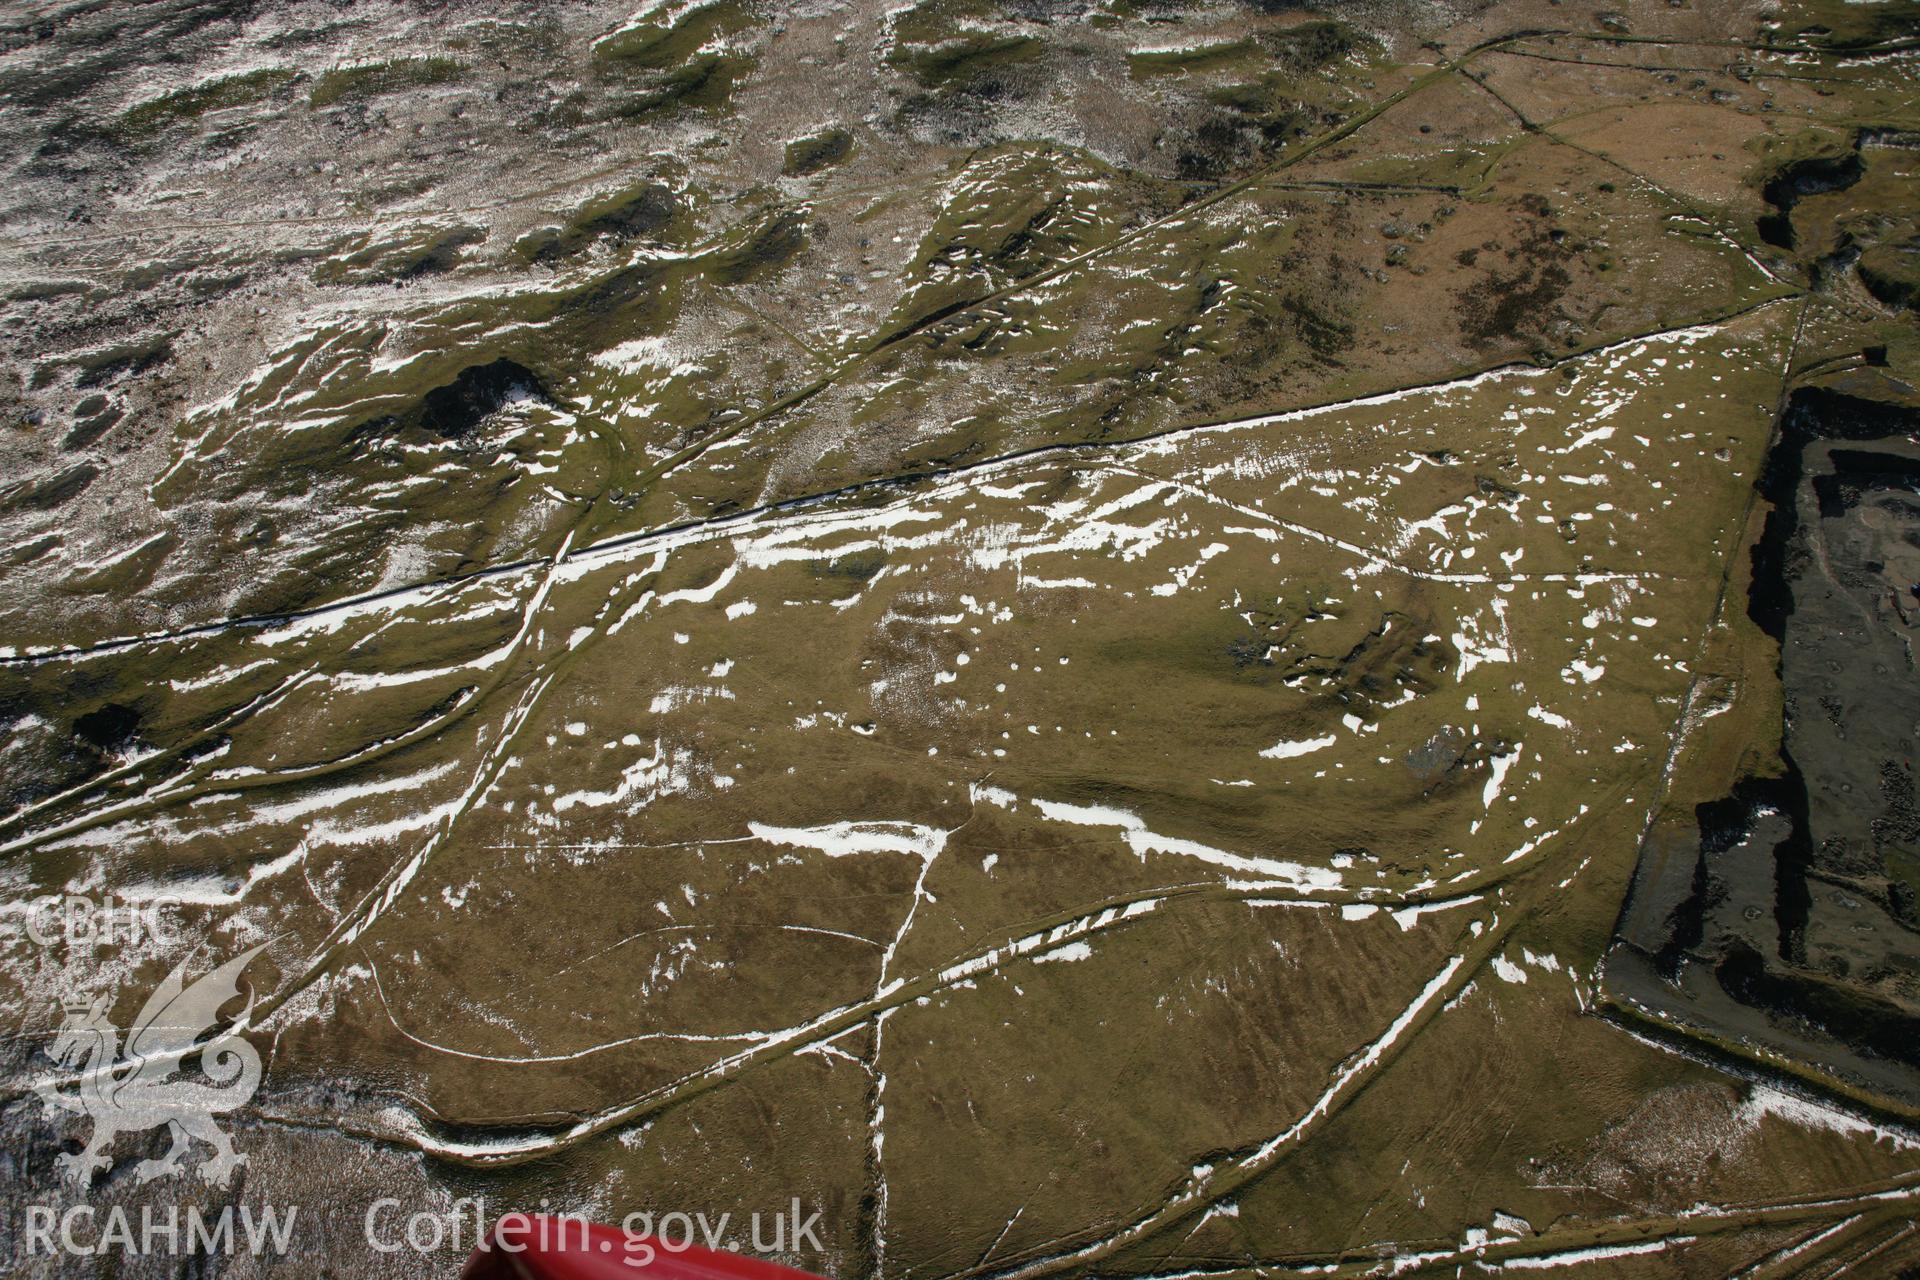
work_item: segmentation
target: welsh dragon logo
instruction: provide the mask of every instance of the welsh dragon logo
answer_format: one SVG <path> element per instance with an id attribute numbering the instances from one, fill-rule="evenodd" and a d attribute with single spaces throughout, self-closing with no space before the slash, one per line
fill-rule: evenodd
<path id="1" fill-rule="evenodd" d="M 220 1008 L 239 995 L 237 977 L 260 950 L 258 945 L 187 985 L 184 960 L 150 995 L 130 1028 L 123 1057 L 118 1030 L 107 1016 L 107 996 L 62 1002 L 64 1020 L 47 1055 L 69 1074 L 35 1081 L 33 1088 L 51 1113 L 80 1113 L 94 1122 L 83 1151 L 56 1157 L 67 1177 L 82 1188 L 113 1163 L 106 1153 L 116 1136 L 168 1126 L 172 1147 L 160 1158 L 140 1161 L 135 1174 L 142 1184 L 180 1171 L 194 1139 L 211 1147 L 214 1153 L 195 1170 L 203 1181 L 224 1186 L 247 1157 L 237 1153 L 213 1117 L 244 1106 L 258 1088 L 262 1066 L 256 1048 L 229 1028 L 201 1044 L 201 1037 L 216 1026 Z M 208 1083 L 179 1076 L 195 1058 Z"/>

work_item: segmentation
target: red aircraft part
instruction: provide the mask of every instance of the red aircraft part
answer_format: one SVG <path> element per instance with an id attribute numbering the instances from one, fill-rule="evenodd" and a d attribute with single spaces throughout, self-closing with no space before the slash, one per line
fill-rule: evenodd
<path id="1" fill-rule="evenodd" d="M 811 1274 L 768 1261 L 676 1242 L 577 1219 L 534 1214 L 507 1214 L 495 1224 L 486 1242 L 474 1251 L 461 1272 L 461 1280 L 630 1280 L 641 1276 L 649 1280 L 821 1280 Z"/>

